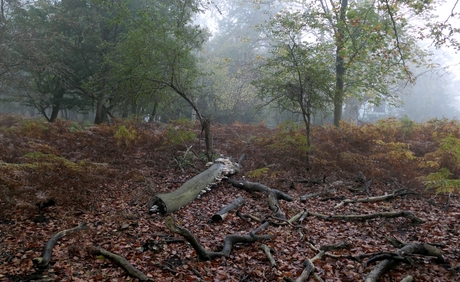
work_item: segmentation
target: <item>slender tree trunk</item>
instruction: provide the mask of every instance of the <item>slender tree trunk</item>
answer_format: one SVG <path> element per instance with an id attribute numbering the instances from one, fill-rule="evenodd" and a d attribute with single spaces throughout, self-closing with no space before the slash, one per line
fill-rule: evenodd
<path id="1" fill-rule="evenodd" d="M 49 118 L 49 122 L 53 122 L 56 121 L 57 118 L 60 110 L 60 104 L 61 106 L 60 102 L 55 102 L 57 103 L 53 103 L 52 108 L 52 110 Z"/>
<path id="2" fill-rule="evenodd" d="M 105 118 L 104 118 L 106 113 L 103 106 L 103 98 L 99 98 L 97 101 L 96 108 L 96 112 L 95 117 L 94 124 L 99 124 L 103 123 Z"/>
<path id="3" fill-rule="evenodd" d="M 205 135 L 206 155 L 208 163 L 209 162 L 213 161 L 212 158 L 212 149 L 211 130 L 211 120 L 210 116 L 205 116 L 200 119 L 201 125 Z"/>
<path id="4" fill-rule="evenodd" d="M 155 101 L 153 107 L 153 108 L 150 114 L 148 122 L 150 123 L 154 121 L 155 119 L 156 114 L 158 105 L 159 103 Z"/>
<path id="5" fill-rule="evenodd" d="M 341 0 L 341 6 L 340 13 L 338 19 L 337 25 L 338 25 L 336 37 L 336 82 L 334 98 L 334 125 L 339 127 L 342 116 L 342 111 L 344 95 L 344 78 L 346 71 L 344 59 L 341 54 L 344 48 L 343 42 L 344 38 L 344 24 L 346 15 L 346 11 L 348 6 L 348 0 Z"/>
<path id="6" fill-rule="evenodd" d="M 65 89 L 59 87 L 53 96 L 52 103 L 52 108 L 50 116 L 48 119 L 49 122 L 55 122 L 61 109 L 61 100 L 63 97 L 65 93 Z"/>

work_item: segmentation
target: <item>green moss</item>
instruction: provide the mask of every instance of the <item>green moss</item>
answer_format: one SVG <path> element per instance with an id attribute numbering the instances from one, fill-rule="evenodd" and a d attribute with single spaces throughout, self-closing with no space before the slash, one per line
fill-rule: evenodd
<path id="1" fill-rule="evenodd" d="M 251 178 L 255 178 L 257 179 L 262 177 L 268 174 L 269 170 L 269 168 L 263 167 L 265 168 L 260 168 L 255 170 L 249 171 L 246 175 Z"/>

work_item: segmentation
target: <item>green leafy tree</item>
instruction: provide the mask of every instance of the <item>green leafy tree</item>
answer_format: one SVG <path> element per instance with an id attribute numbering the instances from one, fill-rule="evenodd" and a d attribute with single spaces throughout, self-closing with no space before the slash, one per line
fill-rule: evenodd
<path id="1" fill-rule="evenodd" d="M 200 6 L 198 1 L 189 1 L 185 2 L 177 0 L 178 1 L 157 1 L 148 5 L 128 19 L 130 27 L 124 38 L 123 42 L 117 49 L 117 55 L 110 59 L 111 69 L 115 71 L 115 76 L 124 81 L 130 80 L 134 84 L 138 83 L 160 91 L 153 94 L 173 92 L 185 100 L 195 113 L 205 133 L 205 138 L 208 160 L 212 158 L 211 153 L 210 116 L 204 114 L 197 105 L 197 101 L 200 91 L 196 80 L 200 73 L 197 66 L 196 53 L 202 46 L 208 35 L 202 28 L 191 24 L 194 14 L 199 11 Z"/>
<path id="2" fill-rule="evenodd" d="M 423 52 L 419 51 L 415 43 L 416 38 L 407 31 L 409 27 L 406 19 L 414 9 L 413 5 L 415 1 L 400 2 L 387 0 L 379 2 L 367 1 L 348 2 L 348 0 L 322 0 L 315 2 L 308 2 L 303 8 L 302 13 L 312 15 L 308 17 L 298 17 L 299 20 L 305 20 L 301 33 L 310 36 L 307 40 L 317 40 L 331 43 L 331 48 L 323 54 L 329 57 L 332 53 L 335 58 L 327 63 L 335 69 L 333 102 L 334 112 L 334 125 L 339 126 L 344 105 L 348 97 L 355 97 L 359 99 L 366 97 L 377 104 L 385 97 L 391 97 L 390 86 L 403 80 L 413 82 L 413 76 L 407 66 L 407 61 L 416 61 L 422 63 Z"/>
<path id="3" fill-rule="evenodd" d="M 109 24 L 107 18 L 103 18 L 101 8 L 97 1 L 87 1 L 83 0 L 58 2 L 43 0 L 14 10 L 14 22 L 20 34 L 24 34 L 24 38 L 13 46 L 15 56 L 20 63 L 17 67 L 18 83 L 17 87 L 24 91 L 20 93 L 23 102 L 34 106 L 50 121 L 54 121 L 60 109 L 74 109 L 78 111 L 86 111 L 91 101 L 96 103 L 96 123 L 101 123 L 104 107 L 103 102 L 109 89 L 108 82 L 108 71 L 104 61 L 110 47 L 109 41 L 115 42 L 119 32 L 117 28 Z M 48 109 L 51 109 L 51 115 L 47 115 Z"/>
<path id="4" fill-rule="evenodd" d="M 13 22 L 17 30 L 15 36 L 22 35 L 23 39 L 10 45 L 13 52 L 12 57 L 16 60 L 15 72 L 16 88 L 20 90 L 19 99 L 22 103 L 35 107 L 49 121 L 55 121 L 61 108 L 71 108 L 75 105 L 68 95 L 70 78 L 74 61 L 69 50 L 65 33 L 66 29 L 60 20 L 60 14 L 59 7 L 48 1 L 41 1 L 34 4 L 15 10 Z"/>
<path id="5" fill-rule="evenodd" d="M 275 103 L 283 110 L 291 111 L 300 114 L 305 125 L 307 147 L 311 146 L 310 135 L 310 129 L 312 121 L 312 115 L 318 111 L 324 110 L 330 105 L 333 87 L 331 83 L 333 79 L 333 73 L 328 63 L 332 58 L 324 55 L 331 46 L 326 42 L 307 42 L 302 32 L 307 22 L 311 21 L 312 14 L 300 13 L 280 12 L 266 27 L 265 32 L 271 40 L 270 56 L 262 63 L 259 69 L 258 78 L 253 83 L 257 88 L 261 97 L 269 103 Z"/>

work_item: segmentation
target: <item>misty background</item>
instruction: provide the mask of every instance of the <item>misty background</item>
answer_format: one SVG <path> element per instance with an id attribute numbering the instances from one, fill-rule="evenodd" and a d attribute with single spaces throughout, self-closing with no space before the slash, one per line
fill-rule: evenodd
<path id="1" fill-rule="evenodd" d="M 128 118 L 149 122 L 164 122 L 180 118 L 197 118 L 203 123 L 208 121 L 226 123 L 264 123 L 272 127 L 286 120 L 302 121 L 313 124 L 334 123 L 334 89 L 335 69 L 333 21 L 313 15 L 315 11 L 323 9 L 333 12 L 344 1 L 255 1 L 230 0 L 222 1 L 114 1 L 111 5 L 100 1 L 13 1 L 1 0 L 0 45 L 0 113 L 22 114 L 31 117 L 44 117 L 50 121 L 59 118 L 88 123 L 98 123 L 117 118 Z M 388 22 L 375 23 L 374 33 L 379 32 L 379 39 L 389 41 L 365 51 L 377 58 L 390 55 L 388 69 L 383 70 L 375 61 L 361 62 L 348 69 L 344 91 L 341 119 L 352 122 L 373 122 L 382 118 L 406 116 L 420 123 L 435 118 L 458 118 L 460 111 L 460 72 L 456 41 L 458 30 L 454 28 L 442 42 L 437 34 L 444 23 L 458 25 L 456 0 L 434 2 L 426 7 L 413 5 L 391 13 L 381 12 Z M 350 1 L 345 21 L 355 34 L 366 29 L 360 22 L 366 10 L 379 4 L 371 1 Z M 307 89 L 300 89 L 287 66 L 281 73 L 273 71 L 286 62 L 280 62 L 288 51 L 306 74 L 301 83 L 309 82 Z M 295 95 L 305 95 L 299 104 Z M 391 47 L 397 41 L 399 50 Z M 347 48 L 353 49 L 353 39 Z M 343 55 L 345 60 L 353 56 Z"/>

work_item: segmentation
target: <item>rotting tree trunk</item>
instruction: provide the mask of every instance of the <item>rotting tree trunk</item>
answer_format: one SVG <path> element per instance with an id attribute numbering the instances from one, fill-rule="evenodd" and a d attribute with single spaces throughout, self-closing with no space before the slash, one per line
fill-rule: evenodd
<path id="1" fill-rule="evenodd" d="M 242 197 L 240 197 L 236 199 L 231 203 L 212 216 L 212 221 L 217 222 L 224 220 L 230 211 L 237 209 L 245 204 L 245 199 Z"/>
<path id="2" fill-rule="evenodd" d="M 205 260 L 211 260 L 215 258 L 224 257 L 229 257 L 232 249 L 235 244 L 240 243 L 253 243 L 259 241 L 268 240 L 272 239 L 272 235 L 255 235 L 260 231 L 265 228 L 269 226 L 269 222 L 264 223 L 257 228 L 246 235 L 227 235 L 224 241 L 224 245 L 222 251 L 218 252 L 212 251 L 208 251 L 202 246 L 191 232 L 187 229 L 181 226 L 176 224 L 176 220 L 171 216 L 167 216 L 165 223 L 166 227 L 172 232 L 180 235 L 184 237 L 196 251 L 200 259 Z"/>
<path id="3" fill-rule="evenodd" d="M 53 235 L 49 241 L 46 244 L 41 257 L 35 258 L 33 259 L 33 263 L 36 267 L 43 268 L 47 267 L 50 261 L 52 253 L 52 251 L 58 240 L 67 235 L 87 228 L 87 227 L 86 223 L 80 223 L 77 227 L 61 231 Z"/>
<path id="4" fill-rule="evenodd" d="M 402 260 L 406 258 L 406 255 L 410 255 L 417 254 L 436 257 L 438 261 L 444 263 L 445 261 L 440 250 L 435 247 L 431 245 L 425 244 L 408 244 L 403 247 L 397 252 L 398 258 L 392 259 L 386 259 L 382 261 L 372 269 L 372 271 L 366 276 L 365 282 L 377 282 L 378 280 L 383 274 L 399 264 Z"/>
<path id="5" fill-rule="evenodd" d="M 158 212 L 165 215 L 178 210 L 184 206 L 190 203 L 198 197 L 218 181 L 219 181 L 224 177 L 237 173 L 240 168 L 239 163 L 234 163 L 228 159 L 217 159 L 213 165 L 203 172 L 197 175 L 183 184 L 183 185 L 173 192 L 158 194 L 153 197 L 149 202 L 148 208 L 152 214 Z"/>

